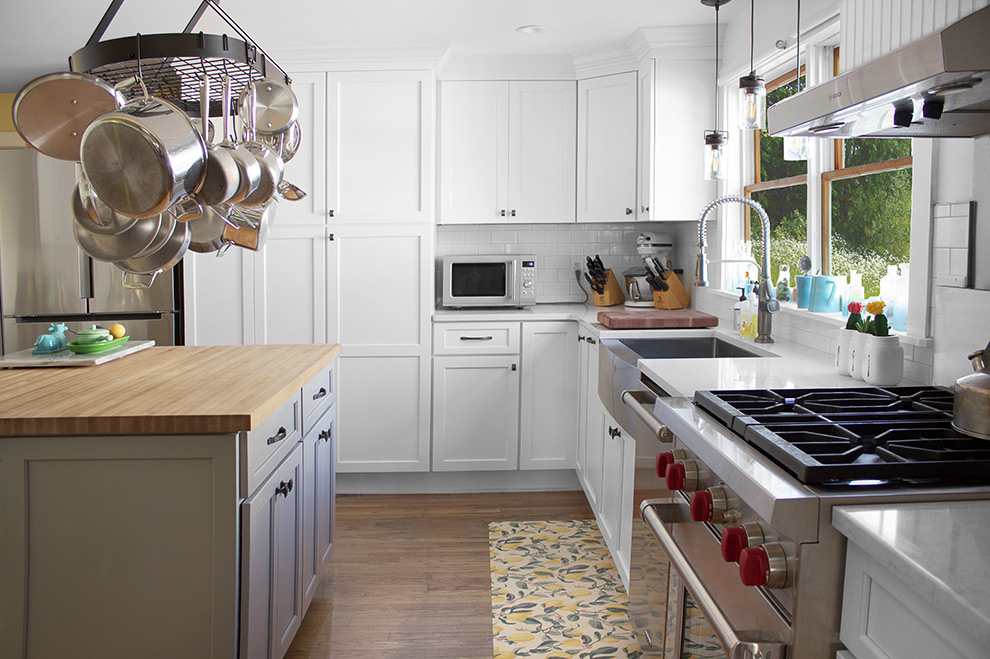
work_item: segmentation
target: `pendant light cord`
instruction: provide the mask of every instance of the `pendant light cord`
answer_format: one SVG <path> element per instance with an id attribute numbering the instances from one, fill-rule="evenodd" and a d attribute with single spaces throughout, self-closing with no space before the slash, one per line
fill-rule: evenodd
<path id="1" fill-rule="evenodd" d="M 797 0 L 796 6 L 797 8 L 796 15 L 797 13 L 796 40 L 796 91 L 801 92 L 800 69 L 800 0 Z"/>
<path id="2" fill-rule="evenodd" d="M 755 22 L 755 0 L 751 0 L 751 31 L 750 29 L 751 45 L 750 59 L 751 67 L 751 75 L 755 75 L 754 58 L 754 48 L 755 30 L 754 26 Z"/>
<path id="3" fill-rule="evenodd" d="M 715 8 L 716 17 L 715 26 L 715 88 L 714 100 L 715 110 L 715 119 L 714 130 L 719 132 L 719 92 L 718 83 L 719 61 L 719 10 L 720 6 L 716 3 Z"/>

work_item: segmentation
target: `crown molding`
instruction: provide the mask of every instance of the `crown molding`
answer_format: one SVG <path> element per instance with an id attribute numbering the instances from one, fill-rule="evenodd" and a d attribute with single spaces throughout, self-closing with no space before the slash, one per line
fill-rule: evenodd
<path id="1" fill-rule="evenodd" d="M 451 53 L 440 63 L 439 78 L 445 80 L 574 80 L 576 75 L 574 59 L 569 55 L 530 56 L 488 55 L 458 55 Z"/>
<path id="2" fill-rule="evenodd" d="M 651 57 L 663 59 L 712 59 L 715 42 L 713 26 L 705 25 L 688 25 L 684 26 L 640 27 L 632 34 L 627 42 L 628 49 L 639 60 Z M 723 33 L 721 41 L 725 42 Z"/>
<path id="3" fill-rule="evenodd" d="M 576 78 L 581 79 L 638 70 L 639 60 L 627 46 L 574 55 L 573 59 Z"/>
<path id="4" fill-rule="evenodd" d="M 308 69 L 329 70 L 428 70 L 437 71 L 450 49 L 449 45 L 439 46 L 397 47 L 298 47 L 273 49 L 272 58 L 286 69 L 304 70 Z"/>

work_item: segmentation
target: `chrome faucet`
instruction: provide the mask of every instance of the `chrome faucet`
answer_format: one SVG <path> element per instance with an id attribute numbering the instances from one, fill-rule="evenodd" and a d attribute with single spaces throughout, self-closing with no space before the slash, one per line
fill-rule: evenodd
<path id="1" fill-rule="evenodd" d="M 769 242 L 770 224 L 766 211 L 759 203 L 747 197 L 734 195 L 728 195 L 712 201 L 702 212 L 699 221 L 699 253 L 697 262 L 695 286 L 707 287 L 707 237 L 706 223 L 709 214 L 717 206 L 731 202 L 735 202 L 750 206 L 759 214 L 762 228 L 762 263 L 758 265 L 759 271 L 757 336 L 755 343 L 773 343 L 771 336 L 771 328 L 772 314 L 779 310 L 779 302 L 775 299 L 773 290 L 769 281 Z M 726 262 L 750 262 L 743 260 L 732 260 Z M 721 261 L 711 261 L 716 263 Z"/>

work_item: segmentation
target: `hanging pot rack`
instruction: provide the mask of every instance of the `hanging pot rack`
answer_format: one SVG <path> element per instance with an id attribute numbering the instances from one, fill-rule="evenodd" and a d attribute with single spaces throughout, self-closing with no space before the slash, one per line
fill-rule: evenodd
<path id="1" fill-rule="evenodd" d="M 218 0 L 203 0 L 181 33 L 143 34 L 100 41 L 125 0 L 113 0 L 86 45 L 69 56 L 69 70 L 94 75 L 114 84 L 133 76 L 141 77 L 149 94 L 169 101 L 187 113 L 196 116 L 200 113 L 200 92 L 203 76 L 209 76 L 211 93 L 209 116 L 220 116 L 224 79 L 229 76 L 234 97 L 253 80 L 263 78 L 282 78 L 289 85 L 292 78 L 260 48 L 232 18 L 220 8 Z M 207 9 L 212 9 L 238 36 L 208 34 L 192 31 Z M 124 94 L 134 95 L 141 92 L 133 88 Z"/>

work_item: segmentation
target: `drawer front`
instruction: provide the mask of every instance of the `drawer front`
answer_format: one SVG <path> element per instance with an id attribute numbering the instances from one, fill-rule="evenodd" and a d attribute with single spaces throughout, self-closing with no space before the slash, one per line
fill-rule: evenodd
<path id="1" fill-rule="evenodd" d="M 260 485 L 300 439 L 302 414 L 301 395 L 297 392 L 253 430 L 242 434 L 242 489 L 241 496 L 249 496 Z"/>
<path id="2" fill-rule="evenodd" d="M 520 323 L 438 323 L 434 325 L 434 355 L 454 354 L 518 354 L 520 347 Z"/>
<path id="3" fill-rule="evenodd" d="M 332 406 L 336 398 L 336 386 L 335 377 L 336 361 L 302 387 L 303 434 L 310 432 L 316 422 L 324 412 Z"/>

